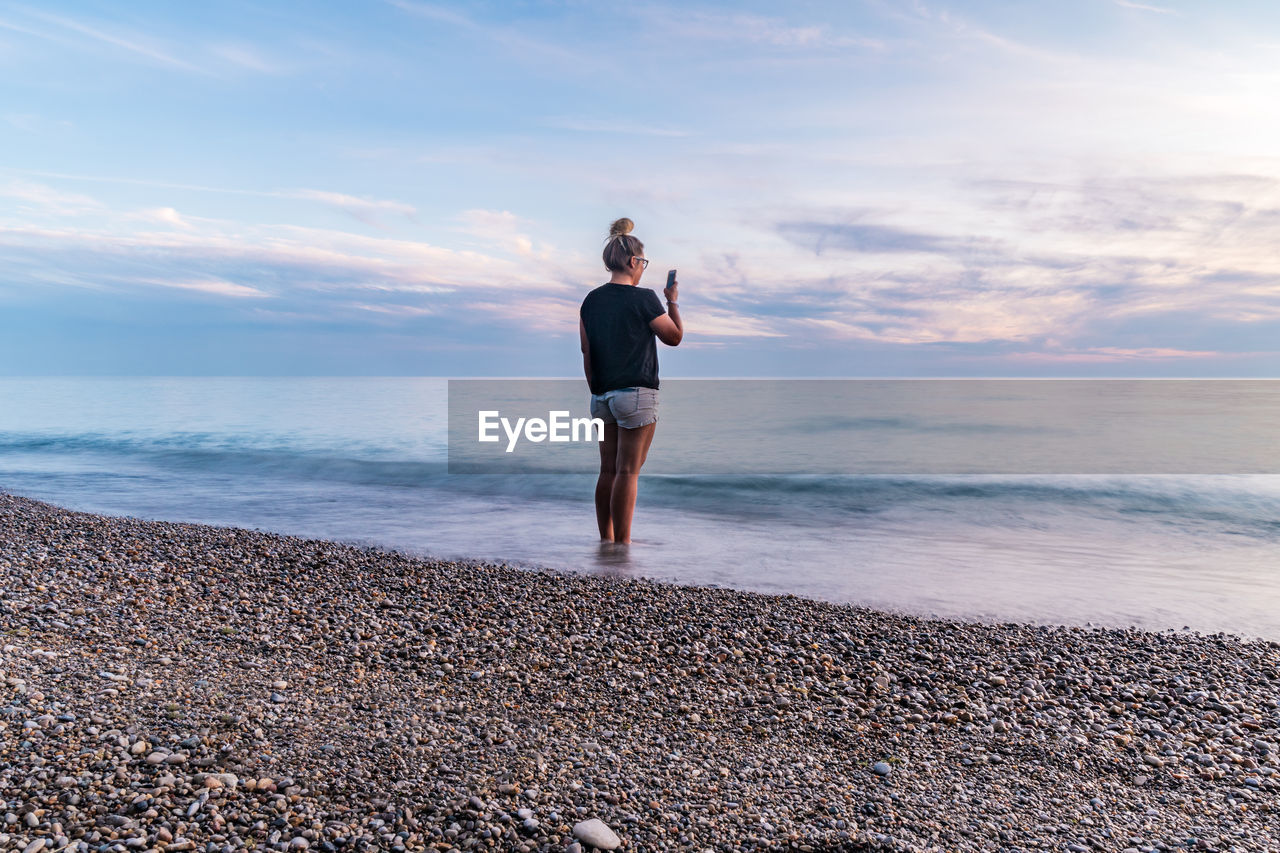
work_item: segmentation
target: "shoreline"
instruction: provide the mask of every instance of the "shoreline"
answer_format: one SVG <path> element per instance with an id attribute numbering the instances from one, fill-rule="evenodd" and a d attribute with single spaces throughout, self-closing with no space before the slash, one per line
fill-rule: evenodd
<path id="1" fill-rule="evenodd" d="M 477 563 L 434 561 L 391 551 L 244 529 L 92 515 L 0 492 L 0 656 L 4 745 L 0 747 L 0 849 L 246 849 L 572 850 L 574 824 L 598 817 L 622 838 L 621 850 L 912 850 L 1153 849 L 1266 850 L 1280 823 L 1280 644 L 1219 633 L 969 622 L 878 611 L 800 597 Z"/>

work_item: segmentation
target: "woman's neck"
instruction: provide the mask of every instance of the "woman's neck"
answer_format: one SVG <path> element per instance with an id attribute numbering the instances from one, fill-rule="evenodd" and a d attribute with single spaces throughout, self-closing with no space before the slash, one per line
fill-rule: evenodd
<path id="1" fill-rule="evenodd" d="M 616 275 L 607 283 L 613 283 L 627 285 L 633 285 L 636 283 L 629 277 L 624 277 L 620 278 Z"/>

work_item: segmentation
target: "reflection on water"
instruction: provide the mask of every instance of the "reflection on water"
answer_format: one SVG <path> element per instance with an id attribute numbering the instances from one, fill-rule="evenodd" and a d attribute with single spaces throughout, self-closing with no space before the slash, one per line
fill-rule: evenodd
<path id="1" fill-rule="evenodd" d="M 631 557 L 631 545 L 622 543 L 615 543 L 600 541 L 597 546 L 593 573 L 602 576 L 626 576 L 634 567 L 634 563 Z"/>

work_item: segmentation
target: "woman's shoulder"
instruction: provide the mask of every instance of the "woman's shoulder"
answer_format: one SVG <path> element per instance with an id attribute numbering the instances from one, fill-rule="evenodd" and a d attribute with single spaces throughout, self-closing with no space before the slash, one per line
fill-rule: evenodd
<path id="1" fill-rule="evenodd" d="M 628 288 L 629 292 L 628 297 L 638 302 L 648 302 L 658 299 L 657 294 L 653 289 L 637 285 Z"/>
<path id="2" fill-rule="evenodd" d="M 656 304 L 661 306 L 661 300 L 657 293 L 651 288 L 641 288 L 637 287 L 636 290 L 641 291 L 638 295 L 644 303 L 651 305 Z"/>
<path id="3" fill-rule="evenodd" d="M 603 293 L 607 291 L 608 285 L 604 284 L 591 289 L 584 297 L 583 302 L 584 305 L 591 301 L 593 301 L 600 298 Z"/>

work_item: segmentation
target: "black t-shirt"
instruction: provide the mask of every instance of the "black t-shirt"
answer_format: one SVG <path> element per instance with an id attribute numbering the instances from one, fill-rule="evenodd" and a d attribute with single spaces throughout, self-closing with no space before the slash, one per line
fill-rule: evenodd
<path id="1" fill-rule="evenodd" d="M 595 394 L 626 387 L 641 387 L 658 388 L 658 369 L 656 337 L 649 325 L 651 321 L 665 312 L 654 290 L 626 284 L 607 283 L 589 292 L 579 310 L 587 335 L 592 376 L 590 391 Z"/>

